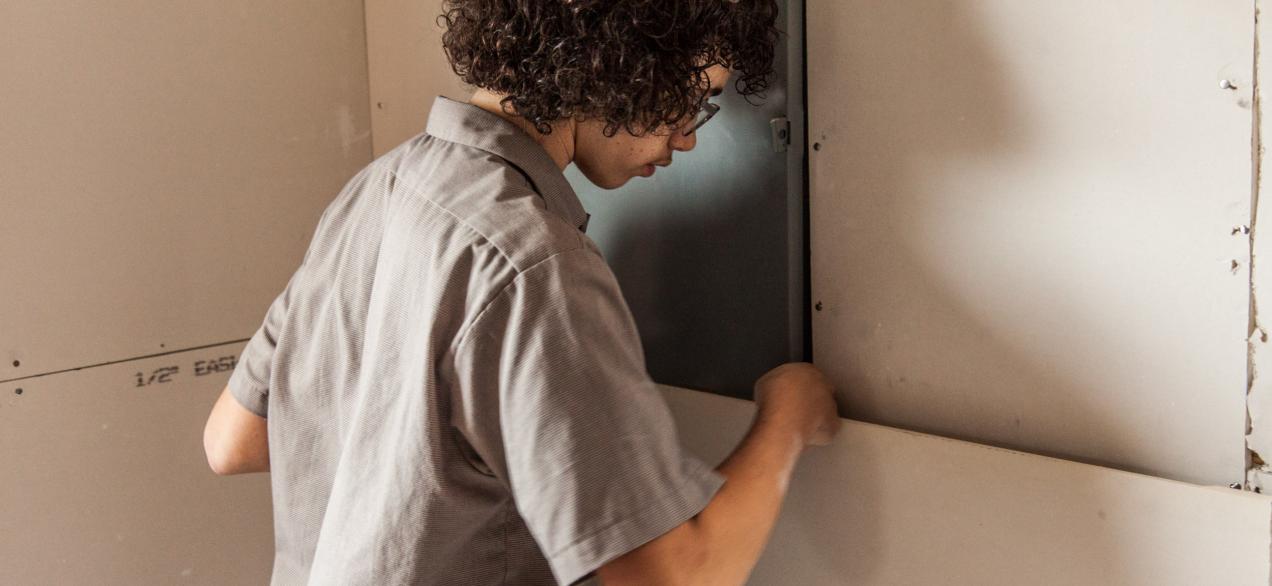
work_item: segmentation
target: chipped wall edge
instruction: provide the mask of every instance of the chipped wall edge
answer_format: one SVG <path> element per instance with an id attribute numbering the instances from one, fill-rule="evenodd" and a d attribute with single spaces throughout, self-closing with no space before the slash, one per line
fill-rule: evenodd
<path id="1" fill-rule="evenodd" d="M 1260 50 L 1262 38 L 1269 33 L 1260 16 L 1263 0 L 1257 0 L 1254 4 L 1255 37 L 1254 42 L 1254 81 L 1253 88 L 1251 221 L 1248 231 L 1250 243 L 1250 324 L 1248 332 L 1248 359 L 1247 430 L 1246 443 L 1248 454 L 1247 489 L 1262 493 L 1264 487 L 1272 484 L 1272 466 L 1268 462 L 1272 457 L 1272 380 L 1264 380 L 1260 375 L 1260 365 L 1272 365 L 1272 346 L 1268 342 L 1269 324 L 1263 324 L 1258 311 L 1265 296 L 1269 299 L 1268 305 L 1272 306 L 1272 268 L 1263 268 L 1260 258 L 1272 258 L 1272 238 L 1259 239 L 1259 227 L 1272 218 L 1266 218 L 1258 203 L 1263 184 L 1262 167 L 1265 154 L 1261 139 L 1263 129 L 1261 77 L 1265 66 L 1261 59 Z"/>

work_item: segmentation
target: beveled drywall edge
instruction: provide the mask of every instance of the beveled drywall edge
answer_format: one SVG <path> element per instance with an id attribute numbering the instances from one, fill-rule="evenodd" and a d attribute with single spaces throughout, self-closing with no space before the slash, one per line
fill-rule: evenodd
<path id="1" fill-rule="evenodd" d="M 849 420 L 831 446 L 809 448 L 800 461 L 771 540 L 752 576 L 752 584 L 1138 584 L 1158 586 L 1174 584 L 1269 584 L 1272 546 L 1272 498 L 1246 491 L 1198 485 Z M 726 457 L 748 429 L 755 410 L 752 402 L 674 387 L 660 386 L 677 422 L 681 442 L 691 452 L 714 465 Z"/>
<path id="2" fill-rule="evenodd" d="M 1264 89 L 1260 82 L 1268 68 L 1261 58 L 1261 46 L 1269 31 L 1261 16 L 1262 1 L 1255 2 L 1255 64 L 1253 106 L 1253 137 L 1252 146 L 1253 168 L 1251 203 L 1252 215 L 1249 228 L 1234 227 L 1234 233 L 1247 232 L 1250 239 L 1251 300 L 1250 304 L 1251 326 L 1248 335 L 1248 373 L 1249 381 L 1247 404 L 1249 426 L 1247 438 L 1247 449 L 1254 454 L 1268 456 L 1262 460 L 1272 460 L 1272 425 L 1268 421 L 1272 408 L 1272 381 L 1261 379 L 1259 372 L 1261 364 L 1272 364 L 1272 347 L 1269 346 L 1267 328 L 1262 322 L 1259 311 L 1265 299 L 1272 307 L 1272 270 L 1261 265 L 1260 258 L 1272 258 L 1272 242 L 1259 236 L 1258 227 L 1271 220 L 1258 204 L 1264 183 L 1262 172 L 1265 154 L 1261 139 L 1266 129 L 1262 113 Z M 1247 476 L 1248 487 L 1262 489 L 1271 470 L 1266 464 L 1261 465 L 1256 462 L 1251 463 Z"/>

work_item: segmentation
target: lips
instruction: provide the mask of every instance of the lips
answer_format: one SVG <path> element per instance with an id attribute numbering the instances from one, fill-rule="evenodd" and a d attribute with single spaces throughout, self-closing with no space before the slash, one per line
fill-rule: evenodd
<path id="1" fill-rule="evenodd" d="M 656 167 L 666 167 L 670 165 L 672 161 L 668 160 L 669 161 L 659 161 L 643 166 L 638 174 L 647 177 L 651 176 L 655 173 Z"/>

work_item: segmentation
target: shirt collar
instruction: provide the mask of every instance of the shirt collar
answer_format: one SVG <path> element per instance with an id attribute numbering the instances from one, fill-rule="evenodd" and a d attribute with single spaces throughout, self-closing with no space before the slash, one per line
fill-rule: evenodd
<path id="1" fill-rule="evenodd" d="M 485 150 L 506 160 L 528 176 L 536 191 L 545 200 L 548 210 L 562 217 L 585 233 L 590 218 L 572 187 L 545 149 L 523 130 L 508 120 L 474 105 L 437 95 L 431 109 L 426 129 L 428 134 L 440 139 Z"/>

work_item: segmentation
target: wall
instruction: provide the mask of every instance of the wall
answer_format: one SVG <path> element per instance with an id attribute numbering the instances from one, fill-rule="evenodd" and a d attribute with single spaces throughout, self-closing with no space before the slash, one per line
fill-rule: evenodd
<path id="1" fill-rule="evenodd" d="M 808 10 L 812 294 L 814 359 L 840 385 L 842 412 L 853 418 L 1196 482 L 1225 485 L 1243 482 L 1250 245 L 1241 227 L 1250 224 L 1254 10 L 1250 2 L 1079 2 L 1030 4 L 1001 0 L 906 5 L 851 0 L 810 3 Z"/>
<path id="2" fill-rule="evenodd" d="M 268 583 L 273 559 L 272 514 L 268 474 L 221 478 L 209 472 L 200 437 L 213 400 L 222 391 L 227 373 L 194 374 L 221 359 L 238 357 L 242 344 L 231 344 L 88 368 L 4 385 L 0 405 L 0 527 L 0 585 L 66 584 L 211 585 Z M 136 386 L 137 379 L 175 367 L 181 371 L 168 382 Z"/>
<path id="3" fill-rule="evenodd" d="M 1270 578 L 1272 542 L 1272 497 L 1222 487 L 1205 487 L 849 420 L 831 446 L 809 448 L 798 463 L 779 520 L 748 584 L 774 584 L 881 586 L 942 584 L 990 586 L 1026 584 L 1037 586 L 1117 584 L 1121 586 L 1268 585 Z M 722 461 L 744 435 L 756 411 L 750 402 L 678 388 L 663 387 L 685 447 L 711 464 Z"/>
<path id="4" fill-rule="evenodd" d="M 0 161 L 0 411 L 0 583 L 226 584 L 267 582 L 273 552 L 267 476 L 219 478 L 206 467 L 201 444 L 202 426 L 244 342 L 260 324 L 265 310 L 299 263 L 324 206 L 371 156 L 366 47 L 362 2 L 223 2 L 165 3 L 61 1 L 7 3 L 0 10 Z"/>
<path id="5" fill-rule="evenodd" d="M 464 101 L 471 95 L 472 89 L 463 85 L 453 73 L 442 49 L 441 36 L 444 29 L 436 20 L 441 13 L 441 1 L 411 2 L 400 0 L 366 0 L 367 51 L 370 88 L 371 122 L 373 131 L 375 156 L 381 155 L 425 129 L 433 99 L 438 95 Z"/>
<path id="6" fill-rule="evenodd" d="M 1243 472 L 1249 277 L 1250 157 L 1254 21 L 1251 6 L 1239 3 L 1019 5 L 1004 1 L 913 7 L 852 1 L 809 5 L 813 278 L 815 358 L 840 384 L 845 412 L 856 417 L 1204 483 L 1239 481 Z M 421 130 L 433 95 L 465 92 L 441 68 L 431 6 L 371 2 L 364 17 L 360 3 L 181 6 L 62 2 L 5 7 L 0 23 L 0 77 L 0 157 L 0 275 L 0 466 L 18 473 L 0 476 L 0 523 L 23 529 L 0 533 L 0 582 L 240 583 L 263 580 L 270 561 L 267 477 L 216 478 L 203 465 L 198 433 L 232 361 L 299 260 L 322 208 L 357 168 Z M 769 561 L 757 568 L 757 584 L 802 575 L 899 583 L 956 566 L 912 562 L 943 547 L 967 580 L 988 583 L 1048 547 L 1061 553 L 1038 561 L 1063 576 L 1124 576 L 1128 581 L 1191 577 L 1266 583 L 1268 509 L 1263 497 L 1208 489 L 862 424 L 851 425 L 841 444 L 802 465 Z M 747 404 L 717 396 L 668 394 L 688 442 L 707 456 L 732 448 L 749 417 Z M 796 205 L 784 194 L 786 236 L 779 258 L 793 259 Z M 788 332 L 797 306 L 792 263 L 783 278 Z M 979 548 L 956 548 L 972 528 Z"/>

